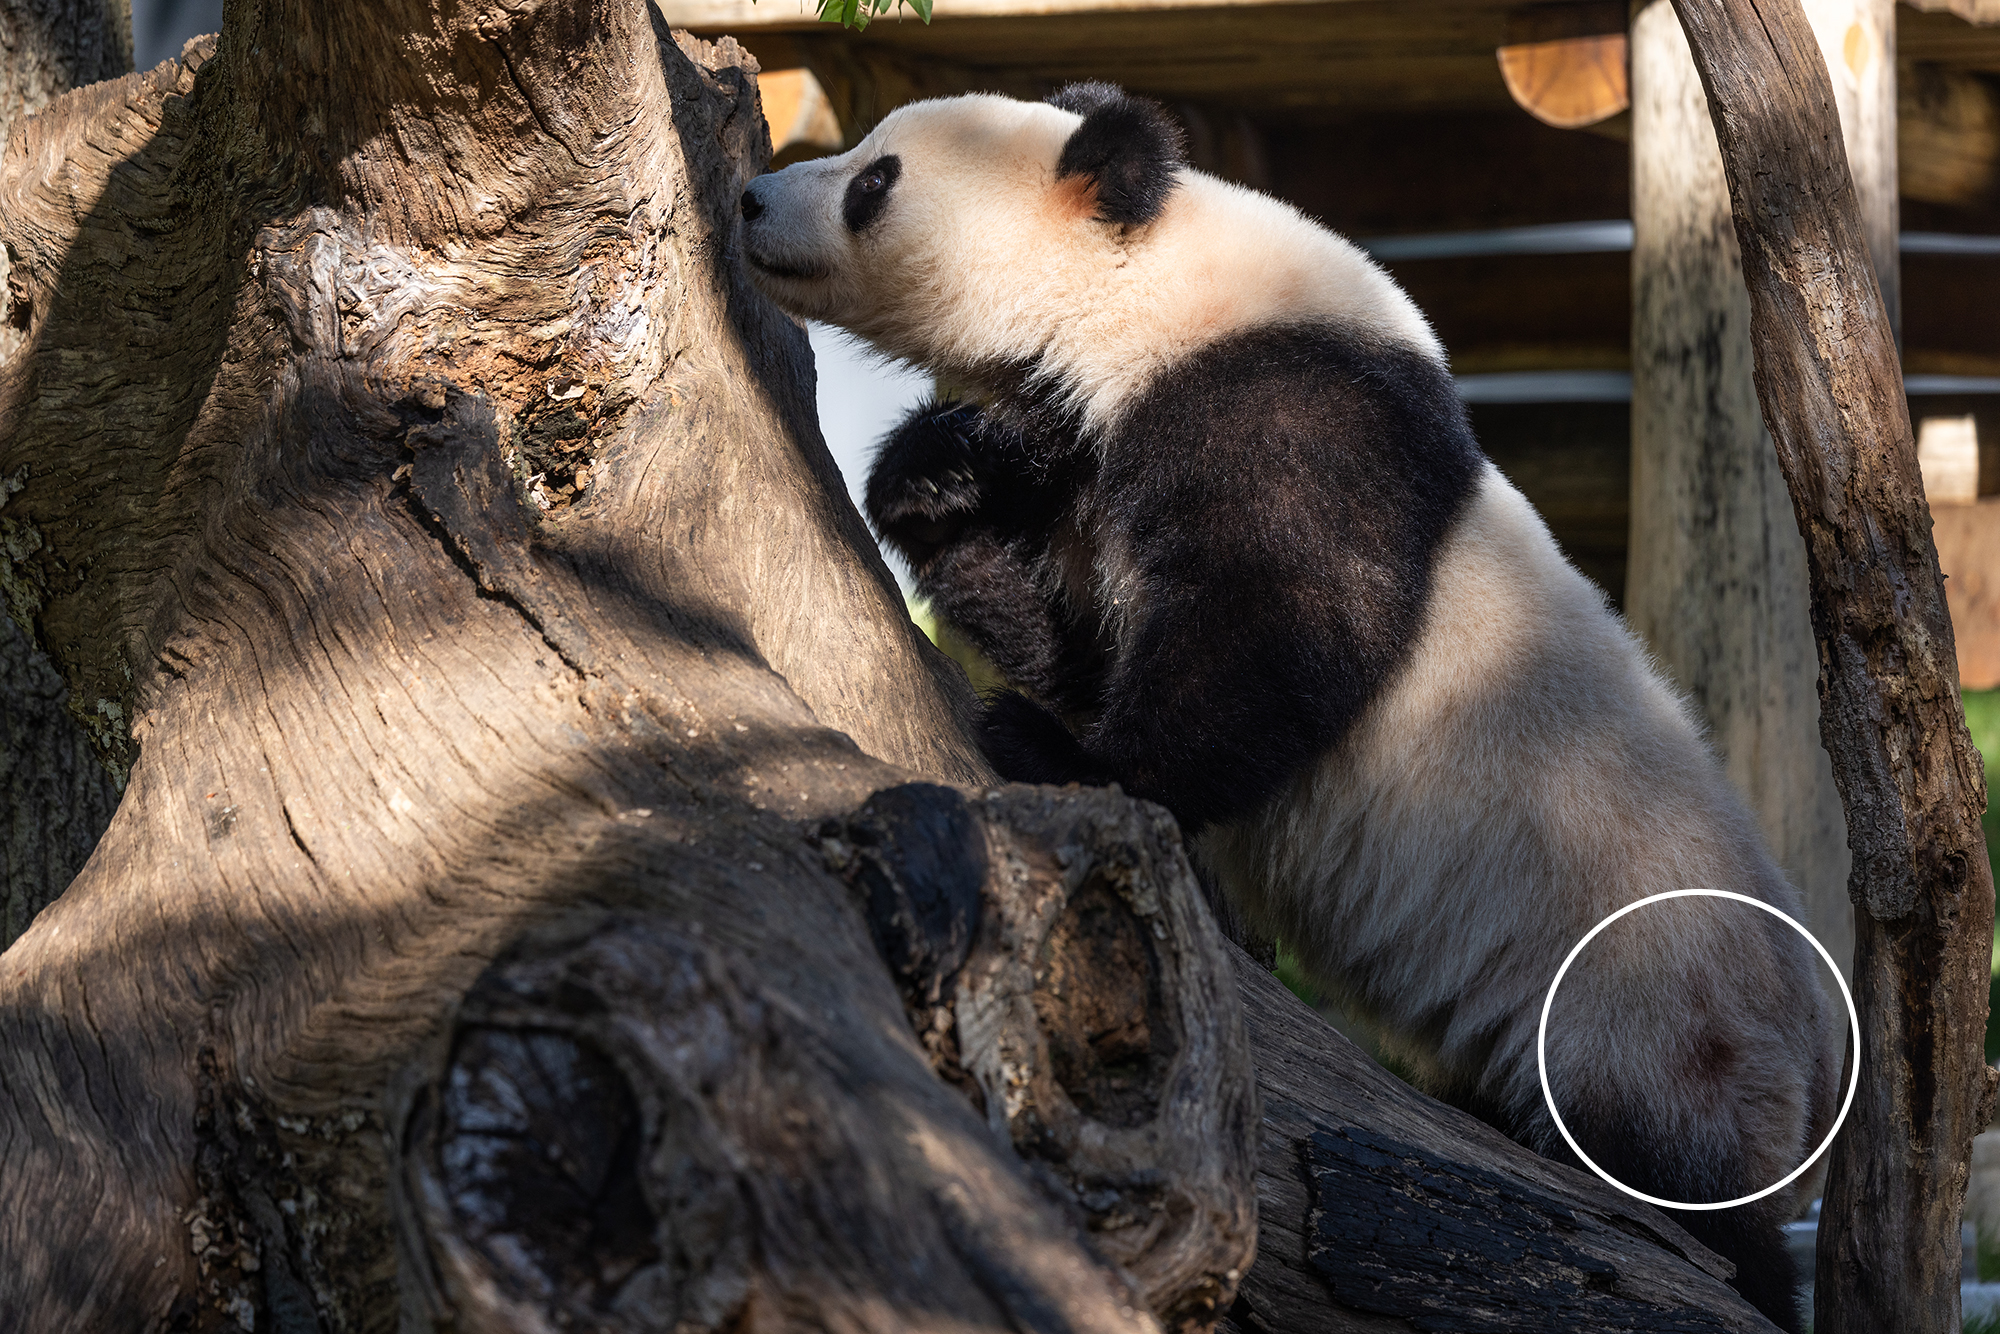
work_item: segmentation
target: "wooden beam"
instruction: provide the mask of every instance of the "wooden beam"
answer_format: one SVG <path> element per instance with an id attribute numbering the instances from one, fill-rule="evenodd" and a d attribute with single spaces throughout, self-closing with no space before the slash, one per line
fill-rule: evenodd
<path id="1" fill-rule="evenodd" d="M 1509 93 L 1516 103 L 1545 124 L 1564 129 L 1584 128 L 1622 112 L 1630 106 L 1626 34 L 1618 34 L 1509 45 L 1497 49 L 1498 62 Z"/>
<path id="2" fill-rule="evenodd" d="M 2000 87 L 1992 77 L 1951 68 L 1936 63 L 1903 60 L 1898 63 L 1897 113 L 1900 190 L 1906 196 L 1932 203 L 1991 210 L 2000 206 Z"/>
<path id="3" fill-rule="evenodd" d="M 1922 11 L 1950 14 L 1969 23 L 1984 25 L 2000 24 L 2000 0 L 1904 0 L 1913 8 Z"/>
<path id="4" fill-rule="evenodd" d="M 1605 120 L 1629 108 L 1627 6 L 1617 0 L 1583 0 L 1577 3 L 1537 5 L 1509 12 L 1506 43 L 1496 51 L 1504 81 L 1515 102 L 1544 124 L 1563 129 L 1582 128 Z"/>
<path id="5" fill-rule="evenodd" d="M 1334 107 L 1503 108 L 1511 104 L 1493 54 L 1507 39 L 1507 10 L 1487 0 L 1435 0 L 1420 7 L 1420 18 L 1402 0 L 1339 0 L 1335 3 L 1082 11 L 1055 16 L 1009 14 L 980 17 L 946 6 L 931 25 L 880 19 L 859 33 L 808 23 L 775 5 L 762 22 L 737 26 L 676 2 L 667 5 L 669 21 L 706 33 L 731 31 L 762 59 L 771 37 L 787 38 L 792 54 L 804 56 L 837 104 L 835 66 L 859 70 L 884 89 L 904 84 L 935 90 L 1050 88 L 1077 79 L 1107 79 L 1162 100 L 1223 102 L 1237 109 L 1292 112 Z"/>
<path id="6" fill-rule="evenodd" d="M 1899 58 L 1940 64 L 1955 69 L 2000 72 L 2000 26 L 1974 26 L 1955 14 L 1939 8 L 1931 12 L 1918 12 L 1926 6 L 1911 7 L 1904 5 L 1898 7 L 1896 49 Z"/>
<path id="7" fill-rule="evenodd" d="M 792 42 L 791 52 L 814 51 L 813 70 L 827 83 L 823 65 L 844 62 L 862 70 L 901 70 L 869 77 L 883 88 L 1045 88 L 1076 78 L 1106 78 L 1167 101 L 1200 100 L 1250 111 L 1296 117 L 1331 110 L 1504 109 L 1513 106 L 1494 52 L 1514 44 L 1615 32 L 1601 16 L 1619 9 L 1596 0 L 1521 8 L 1496 0 L 1225 0 L 1182 6 L 1158 0 L 945 0 L 928 26 L 906 16 L 880 19 L 858 34 L 820 23 L 800 0 L 660 0 L 668 21 L 705 35 L 733 33 L 761 57 L 774 38 Z M 1902 9 L 1895 24 L 1902 56 L 1953 71 L 2000 71 L 2000 28 L 1976 28 L 1952 15 Z"/>
<path id="8" fill-rule="evenodd" d="M 1325 5 L 1330 0 L 1201 0 L 1198 5 L 1179 0 L 952 0 L 934 11 L 934 21 L 954 22 L 967 19 L 1014 18 L 1065 18 L 1079 15 L 1117 13 L 1156 14 L 1163 11 L 1184 12 L 1193 9 L 1268 8 L 1277 5 Z M 775 0 L 662 0 L 661 9 L 673 26 L 702 31 L 711 29 L 741 34 L 761 30 L 812 29 L 820 24 L 815 9 L 802 1 L 794 5 Z M 875 19 L 874 23 L 916 22 L 914 11 L 903 9 Z"/>

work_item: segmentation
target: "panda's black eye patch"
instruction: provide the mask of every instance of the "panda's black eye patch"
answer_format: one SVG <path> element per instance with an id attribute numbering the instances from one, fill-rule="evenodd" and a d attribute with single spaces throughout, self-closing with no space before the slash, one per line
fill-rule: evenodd
<path id="1" fill-rule="evenodd" d="M 878 217 L 886 205 L 890 191 L 900 175 L 900 159 L 895 155 L 886 155 L 869 164 L 850 180 L 843 202 L 843 217 L 849 230 L 858 234 Z"/>

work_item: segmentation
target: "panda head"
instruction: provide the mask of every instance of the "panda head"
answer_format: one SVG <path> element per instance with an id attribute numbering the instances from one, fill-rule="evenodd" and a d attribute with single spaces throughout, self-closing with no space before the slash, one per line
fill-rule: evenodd
<path id="1" fill-rule="evenodd" d="M 840 156 L 803 162 L 754 180 L 742 197 L 743 253 L 759 287 L 793 314 L 845 327 L 896 358 L 977 378 L 980 367 L 1034 359 L 1062 340 L 1061 323 L 1091 308 L 1093 292 L 1131 244 L 1170 208 L 1186 174 L 1182 134 L 1163 109 L 1106 83 L 1073 84 L 1042 104 L 980 94 L 922 102 L 899 108 L 853 149 Z"/>

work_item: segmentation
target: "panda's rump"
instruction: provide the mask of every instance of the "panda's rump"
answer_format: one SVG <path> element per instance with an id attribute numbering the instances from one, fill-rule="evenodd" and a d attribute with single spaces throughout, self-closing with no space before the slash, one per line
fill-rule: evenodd
<path id="1" fill-rule="evenodd" d="M 1476 495 L 1440 552 L 1422 633 L 1408 658 L 1337 749 L 1258 816 L 1205 835 L 1199 851 L 1249 915 L 1286 942 L 1308 970 L 1432 1056 L 1443 1095 L 1506 1110 L 1512 1132 L 1544 1149 L 1559 1146 L 1543 1112 L 1533 1044 L 1542 1000 L 1565 953 L 1606 914 L 1641 897 L 1682 888 L 1734 889 L 1798 915 L 1798 905 L 1685 709 L 1593 587 L 1566 562 L 1528 503 L 1488 464 Z M 1565 981 L 1550 1026 L 1551 1081 L 1614 1141 L 1649 1119 L 1648 1141 L 1694 1127 L 1751 1155 L 1744 1172 L 1789 1171 L 1830 1084 L 1831 1020 L 1807 944 L 1783 924 L 1749 906 L 1699 898 L 1652 906 L 1622 920 L 1581 957 Z"/>

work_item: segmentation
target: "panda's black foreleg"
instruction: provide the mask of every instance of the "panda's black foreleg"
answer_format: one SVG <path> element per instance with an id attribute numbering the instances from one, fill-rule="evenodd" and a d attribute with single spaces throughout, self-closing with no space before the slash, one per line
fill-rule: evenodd
<path id="1" fill-rule="evenodd" d="M 1075 673 L 1070 670 L 1064 646 L 1069 637 L 1061 613 L 1036 576 L 1034 547 L 1030 542 L 983 527 L 964 533 L 941 550 L 917 576 L 917 589 L 941 619 L 965 636 L 1011 683 L 1060 704 Z"/>
<path id="2" fill-rule="evenodd" d="M 880 536 L 907 559 L 918 575 L 971 525 L 977 523 L 992 499 L 995 450 L 978 407 L 931 402 L 911 412 L 882 442 L 871 467 L 864 498 L 868 517 Z"/>
<path id="3" fill-rule="evenodd" d="M 932 403 L 914 411 L 885 439 L 871 471 L 865 498 L 870 520 L 886 542 L 909 560 L 918 590 L 937 614 L 983 653 L 1011 683 L 1064 710 L 1092 711 L 1104 671 L 1101 649 L 1067 611 L 1044 567 L 1051 533 L 1072 488 L 1053 474 L 1018 430 L 993 422 L 977 407 Z"/>
<path id="4" fill-rule="evenodd" d="M 1019 693 L 1006 692 L 992 697 L 981 725 L 981 748 L 998 773 L 1008 781 L 1059 785 L 1074 782 L 1103 786 L 1117 777 L 1091 755 L 1057 715 Z"/>

